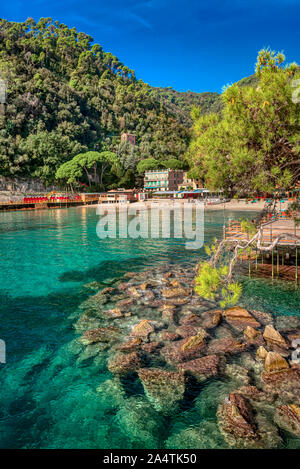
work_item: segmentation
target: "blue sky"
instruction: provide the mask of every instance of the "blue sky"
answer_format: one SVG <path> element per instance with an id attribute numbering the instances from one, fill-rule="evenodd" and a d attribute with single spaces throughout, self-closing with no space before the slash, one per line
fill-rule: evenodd
<path id="1" fill-rule="evenodd" d="M 269 46 L 275 50 L 284 51 L 289 62 L 294 61 L 300 62 L 300 0 L 222 0 L 95 0 L 40 0 L 12 1 L 4 0 L 0 6 L 0 17 L 14 21 L 24 21 L 28 16 L 37 20 L 41 17 L 51 17 L 92 36 L 96 42 L 101 44 L 105 51 L 110 51 L 125 64 L 136 71 L 137 76 L 153 86 L 171 86 L 180 91 L 192 90 L 197 92 L 208 91 L 221 91 L 223 86 L 238 80 L 253 73 L 257 52 L 261 47 Z"/>

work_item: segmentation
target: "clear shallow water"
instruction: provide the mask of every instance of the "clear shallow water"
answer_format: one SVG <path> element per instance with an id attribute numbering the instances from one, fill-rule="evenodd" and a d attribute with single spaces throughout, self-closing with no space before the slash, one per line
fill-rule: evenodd
<path id="1" fill-rule="evenodd" d="M 7 344 L 7 364 L 0 364 L 0 448 L 132 448 L 187 447 L 202 431 L 205 447 L 225 445 L 219 435 L 209 438 L 204 435 L 214 435 L 215 429 L 214 423 L 215 408 L 209 396 L 225 392 L 226 384 L 210 383 L 197 398 L 193 408 L 188 405 L 170 419 L 163 417 L 148 404 L 141 389 L 133 389 L 131 394 L 122 397 L 119 389 L 113 389 L 105 399 L 96 391 L 97 387 L 111 377 L 104 362 L 93 360 L 78 361 L 75 354 L 76 344 L 73 323 L 80 315 L 79 306 L 91 293 L 83 286 L 92 281 L 105 282 L 120 278 L 126 271 L 143 269 L 161 263 L 189 263 L 197 260 L 202 251 L 186 250 L 184 240 L 100 240 L 96 234 L 97 216 L 94 208 L 73 208 L 75 209 L 32 212 L 13 212 L 0 214 L 0 248 L 1 262 L 0 285 L 0 336 Z M 262 309 L 278 314 L 299 314 L 299 291 L 292 286 L 263 280 L 244 279 L 244 304 L 255 309 Z M 205 243 L 222 236 L 223 211 L 205 213 Z M 238 212 L 226 212 L 226 218 L 236 218 L 246 214 Z"/>

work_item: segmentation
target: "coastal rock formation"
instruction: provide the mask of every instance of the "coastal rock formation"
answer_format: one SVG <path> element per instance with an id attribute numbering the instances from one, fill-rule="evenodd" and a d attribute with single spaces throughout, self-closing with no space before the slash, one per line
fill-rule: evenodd
<path id="1" fill-rule="evenodd" d="M 247 344 L 239 340 L 233 338 L 227 337 L 219 339 L 214 339 L 210 341 L 207 349 L 207 353 L 210 354 L 227 354 L 225 353 L 232 354 L 237 354 L 247 350 L 248 346 Z"/>
<path id="2" fill-rule="evenodd" d="M 197 334 L 188 338 L 181 347 L 181 352 L 196 350 L 204 348 L 206 344 L 205 345 L 205 340 L 206 334 L 205 330 L 200 328 L 197 332 Z"/>
<path id="3" fill-rule="evenodd" d="M 156 330 L 149 320 L 145 319 L 144 319 L 134 326 L 132 331 L 131 334 L 132 336 L 144 338 L 148 338 L 149 334 L 150 334 Z"/>
<path id="4" fill-rule="evenodd" d="M 250 401 L 238 392 L 234 392 L 229 394 L 224 403 L 220 404 L 217 413 L 218 423 L 220 430 L 228 444 L 234 448 L 255 448 L 260 449 L 265 448 L 269 449 L 273 448 L 277 448 L 282 445 L 282 441 L 278 433 L 276 428 L 273 424 L 265 415 L 260 413 L 255 414 L 253 408 L 249 402 Z"/>
<path id="5" fill-rule="evenodd" d="M 222 319 L 222 311 L 220 310 L 210 310 L 212 311 L 207 311 L 202 313 L 201 315 L 202 323 L 202 327 L 205 329 L 212 329 L 216 327 L 221 323 Z"/>
<path id="6" fill-rule="evenodd" d="M 201 334 L 199 338 L 189 338 L 176 341 L 166 345 L 161 349 L 161 354 L 167 363 L 172 364 L 177 364 L 177 363 L 197 358 L 203 356 L 204 351 L 206 347 L 205 339 L 201 340 Z M 189 342 L 189 346 L 184 347 L 187 342 Z"/>
<path id="7" fill-rule="evenodd" d="M 256 354 L 256 355 L 259 359 L 264 360 L 265 360 L 266 357 L 268 353 L 266 349 L 262 346 L 261 346 L 257 349 Z"/>
<path id="8" fill-rule="evenodd" d="M 117 339 L 120 333 L 120 329 L 112 326 L 110 327 L 104 327 L 86 331 L 83 335 L 79 340 L 83 345 L 87 345 L 99 342 L 112 342 Z"/>
<path id="9" fill-rule="evenodd" d="M 265 358 L 264 367 L 265 370 L 269 373 L 278 372 L 287 369 L 289 369 L 289 365 L 285 359 L 278 353 L 274 352 L 268 352 Z"/>
<path id="10" fill-rule="evenodd" d="M 232 326 L 239 330 L 244 330 L 247 326 L 251 326 L 253 328 L 258 328 L 260 327 L 260 323 L 246 310 L 240 307 L 233 307 L 235 308 L 231 308 L 224 311 L 223 314 L 227 322 Z"/>
<path id="11" fill-rule="evenodd" d="M 177 365 L 178 370 L 182 371 L 193 376 L 200 382 L 205 380 L 214 376 L 218 376 L 220 371 L 221 357 L 216 355 L 209 355 L 204 357 L 193 360 Z"/>
<path id="12" fill-rule="evenodd" d="M 224 403 L 219 406 L 218 411 L 218 421 L 219 427 L 225 438 L 231 446 L 240 446 L 242 447 L 249 444 L 249 440 L 257 440 L 259 437 L 256 431 L 256 424 L 253 415 L 253 411 L 248 401 L 243 396 L 236 393 L 230 393 L 229 396 Z"/>
<path id="13" fill-rule="evenodd" d="M 276 329 L 279 331 L 285 332 L 289 332 L 300 329 L 300 317 L 298 316 L 280 316 L 276 318 Z"/>
<path id="14" fill-rule="evenodd" d="M 278 426 L 296 435 L 300 438 L 300 407 L 293 404 L 278 406 L 276 410 L 275 417 L 275 421 Z"/>
<path id="15" fill-rule="evenodd" d="M 286 341 L 278 331 L 271 325 L 267 325 L 264 330 L 263 337 L 269 347 L 277 349 L 288 349 L 289 347 Z"/>
<path id="16" fill-rule="evenodd" d="M 118 351 L 119 350 L 123 352 L 129 352 L 134 351 L 140 349 L 141 344 L 143 343 L 141 338 L 138 337 L 127 341 L 118 347 Z"/>
<path id="17" fill-rule="evenodd" d="M 182 399 L 185 391 L 185 378 L 183 372 L 174 372 L 156 368 L 146 368 L 144 369 L 140 369 L 138 373 L 144 388 L 146 396 L 153 405 L 155 409 L 164 413 L 167 413 L 173 410 L 175 405 Z"/>
<path id="18" fill-rule="evenodd" d="M 241 366 L 234 364 L 227 364 L 225 368 L 225 375 L 230 378 L 238 384 L 241 385 L 248 385 L 250 381 L 250 379 L 249 374 L 247 369 Z"/>
<path id="19" fill-rule="evenodd" d="M 111 358 L 108 362 L 108 370 L 112 373 L 116 375 L 124 375 L 132 373 L 138 370 L 142 365 L 143 361 L 141 355 L 137 352 L 130 352 L 132 353 L 120 354 Z"/>
<path id="20" fill-rule="evenodd" d="M 113 319 L 115 318 L 119 318 L 123 316 L 123 314 L 121 310 L 119 309 L 121 308 L 114 308 L 110 310 L 108 310 L 104 313 L 111 318 Z"/>
<path id="21" fill-rule="evenodd" d="M 170 298 L 185 297 L 190 295 L 190 290 L 186 288 L 180 287 L 176 288 L 166 288 L 162 290 L 162 296 L 164 296 L 166 298 Z"/>

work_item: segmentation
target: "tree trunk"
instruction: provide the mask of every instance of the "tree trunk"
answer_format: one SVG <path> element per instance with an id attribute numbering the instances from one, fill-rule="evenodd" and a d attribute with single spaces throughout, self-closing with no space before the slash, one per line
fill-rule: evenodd
<path id="1" fill-rule="evenodd" d="M 86 167 L 84 165 L 84 171 L 85 169 L 88 180 L 89 187 L 91 187 L 91 183 L 90 176 L 88 172 Z"/>

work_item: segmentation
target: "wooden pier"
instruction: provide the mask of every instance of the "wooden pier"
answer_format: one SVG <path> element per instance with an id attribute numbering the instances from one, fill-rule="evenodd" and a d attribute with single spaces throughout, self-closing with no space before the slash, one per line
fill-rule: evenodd
<path id="1" fill-rule="evenodd" d="M 294 220 L 286 217 L 281 217 L 274 220 L 261 224 L 262 235 L 261 242 L 266 246 L 273 243 L 279 235 L 284 234 L 291 235 L 291 238 L 287 237 L 278 241 L 277 246 L 292 246 L 290 247 L 300 246 L 300 226 L 297 226 Z M 231 221 L 225 231 L 225 239 L 232 242 L 241 241 L 249 241 L 252 236 L 246 233 L 242 230 L 241 222 L 237 221 Z M 296 241 L 294 237 L 298 238 Z"/>

